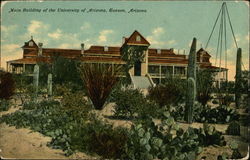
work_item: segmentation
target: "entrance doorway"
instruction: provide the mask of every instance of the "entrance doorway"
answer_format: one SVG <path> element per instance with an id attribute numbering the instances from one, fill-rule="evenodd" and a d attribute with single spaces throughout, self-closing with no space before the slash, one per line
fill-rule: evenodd
<path id="1" fill-rule="evenodd" d="M 134 75 L 137 76 L 141 76 L 141 63 L 142 62 L 139 61 L 135 62 L 134 69 Z"/>

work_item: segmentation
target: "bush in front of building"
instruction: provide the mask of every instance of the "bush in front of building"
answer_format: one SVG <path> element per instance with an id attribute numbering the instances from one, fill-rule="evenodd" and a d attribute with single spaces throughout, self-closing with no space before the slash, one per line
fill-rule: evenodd
<path id="1" fill-rule="evenodd" d="M 149 88 L 149 93 L 148 97 L 149 99 L 154 101 L 157 103 L 162 107 L 166 105 L 171 105 L 184 102 L 185 98 L 186 90 L 185 92 L 186 85 L 186 81 L 179 78 L 169 77 L 171 78 L 166 78 L 164 84 L 156 85 L 158 86 Z"/>
<path id="2" fill-rule="evenodd" d="M 8 73 L 4 71 L 0 70 L 0 99 L 10 99 L 10 97 L 14 94 L 15 88 L 15 82 L 13 78 L 11 73 Z"/>
<path id="3" fill-rule="evenodd" d="M 117 89 L 113 96 L 113 100 L 116 104 L 114 108 L 114 114 L 117 118 L 128 119 L 138 118 L 141 119 L 147 119 L 148 116 L 156 117 L 159 110 L 159 106 L 154 102 L 150 101 L 146 98 L 144 96 L 139 89 Z"/>

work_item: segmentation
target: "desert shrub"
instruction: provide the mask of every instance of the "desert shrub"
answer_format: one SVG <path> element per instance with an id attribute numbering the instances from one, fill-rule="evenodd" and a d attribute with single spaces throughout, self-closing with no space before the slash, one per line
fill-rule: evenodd
<path id="1" fill-rule="evenodd" d="M 203 127 L 204 128 L 194 129 L 194 131 L 198 136 L 199 137 L 198 140 L 200 145 L 204 146 L 215 145 L 224 146 L 226 145 L 226 141 L 224 140 L 224 136 L 222 136 L 222 132 L 217 131 L 214 126 L 211 126 L 205 123 L 204 122 Z"/>
<path id="2" fill-rule="evenodd" d="M 30 102 L 26 102 L 23 104 L 23 108 L 21 109 L 30 110 L 37 108 L 38 103 L 37 103 L 34 101 L 28 101 Z"/>
<path id="3" fill-rule="evenodd" d="M 180 103 L 184 101 L 185 93 L 185 81 L 182 80 L 177 78 L 166 78 L 164 84 L 158 85 L 155 87 L 153 87 L 149 88 L 149 93 L 148 98 L 155 101 L 156 102 L 162 107 L 165 105 L 168 105 Z"/>
<path id="4" fill-rule="evenodd" d="M 222 105 L 215 108 L 211 108 L 211 106 L 207 105 L 202 105 L 201 103 L 197 102 L 194 103 L 193 109 L 194 115 L 193 113 L 193 118 L 195 122 L 200 122 L 205 123 L 203 122 L 212 123 L 226 123 L 230 122 L 234 120 L 238 120 L 239 119 L 239 115 L 235 109 Z M 178 121 L 182 121 L 184 119 L 185 109 L 185 104 L 183 103 L 179 103 L 181 104 L 165 106 L 164 105 L 163 109 L 159 110 L 159 112 L 166 111 L 170 112 L 171 116 L 175 118 L 174 119 Z"/>
<path id="5" fill-rule="evenodd" d="M 211 98 L 211 94 L 213 90 L 214 74 L 209 70 L 200 70 L 197 74 L 196 80 L 197 88 L 197 99 L 202 105 L 206 105 L 209 99 L 210 100 Z"/>
<path id="6" fill-rule="evenodd" d="M 230 147 L 233 151 L 231 157 L 231 159 L 239 159 L 243 158 L 241 154 L 238 149 L 238 144 L 234 141 L 233 140 L 230 144 Z"/>
<path id="7" fill-rule="evenodd" d="M 149 115 L 154 117 L 157 115 L 157 111 L 159 108 L 159 106 L 153 102 L 148 101 L 141 92 L 137 89 L 125 89 L 123 90 L 117 90 L 115 95 L 113 99 L 116 104 L 114 109 L 115 116 L 122 118 L 135 118 L 133 117 L 145 118 Z"/>
<path id="8" fill-rule="evenodd" d="M 234 103 L 234 96 L 226 94 L 227 95 L 225 95 L 221 97 L 220 96 L 220 101 L 221 105 L 229 106 L 233 101 Z"/>
<path id="9" fill-rule="evenodd" d="M 3 111 L 8 111 L 10 107 L 10 102 L 8 100 L 4 99 L 0 99 L 0 112 Z"/>
<path id="10" fill-rule="evenodd" d="M 215 104 L 219 104 L 219 102 L 218 101 L 214 99 L 213 101 L 212 99 L 212 103 Z"/>
<path id="11" fill-rule="evenodd" d="M 129 133 L 129 137 L 125 154 L 123 156 L 124 159 L 194 159 L 197 153 L 201 152 L 201 148 L 199 147 L 198 136 L 196 135 L 190 130 L 186 132 L 178 126 L 172 117 L 168 116 L 171 114 L 167 113 L 164 113 L 165 117 L 161 122 L 161 123 L 156 125 L 152 120 L 149 120 L 148 123 L 143 124 L 139 124 L 133 125 Z M 174 130 L 176 132 L 176 136 L 172 135 Z"/>
<path id="12" fill-rule="evenodd" d="M 177 121 L 182 121 L 184 120 L 185 110 L 185 103 L 181 103 L 174 105 L 164 106 L 163 111 L 167 111 L 170 112 L 171 116 Z M 200 104 L 200 103 L 196 101 L 194 104 L 193 109 L 194 115 L 193 113 L 193 118 L 194 120 L 199 119 L 201 111 L 202 112 L 204 108 L 204 106 Z M 161 110 L 160 112 L 162 112 Z"/>
<path id="13" fill-rule="evenodd" d="M 12 76 L 12 74 L 5 72 L 1 70 L 0 71 L 0 99 L 10 99 L 10 97 L 14 94 L 15 88 L 15 82 Z"/>
<path id="14" fill-rule="evenodd" d="M 112 125 L 102 121 L 98 119 L 93 119 L 91 122 L 86 124 L 82 129 L 82 136 L 81 136 L 77 138 L 81 141 L 80 142 L 78 150 L 86 151 L 92 153 L 96 153 L 104 158 L 120 158 L 120 156 L 125 150 L 125 145 L 127 141 L 128 137 L 127 136 L 127 129 L 118 127 L 119 128 L 113 128 L 113 126 Z"/>
<path id="15" fill-rule="evenodd" d="M 79 68 L 83 82 L 84 85 L 88 96 L 91 100 L 95 109 L 100 110 L 103 108 L 104 104 L 106 101 L 114 86 L 118 81 L 119 80 L 118 76 L 121 70 L 121 67 L 118 67 L 112 68 L 112 65 L 98 64 L 93 64 L 83 63 Z"/>
<path id="16" fill-rule="evenodd" d="M 91 110 L 91 105 L 87 104 L 87 102 L 85 98 L 84 97 L 84 93 L 82 92 L 77 92 L 75 93 L 68 93 L 64 95 L 61 101 L 62 106 L 62 110 L 66 112 L 69 115 L 74 118 L 74 120 L 78 121 L 80 125 L 84 120 L 88 119 L 88 115 L 90 110 Z"/>
<path id="17" fill-rule="evenodd" d="M 240 124 L 236 121 L 232 121 L 229 125 L 226 131 L 227 134 L 230 135 L 240 135 Z"/>
<path id="18" fill-rule="evenodd" d="M 238 120 L 239 119 L 239 115 L 235 109 L 228 107 L 224 105 L 218 106 L 220 107 L 212 108 L 211 107 L 206 105 L 207 106 L 204 106 L 199 114 L 200 115 L 195 118 L 195 121 L 200 122 L 217 123 L 226 123 L 230 122 L 234 120 Z"/>
<path id="19" fill-rule="evenodd" d="M 138 90 L 131 89 L 127 89 L 125 90 L 118 90 L 115 95 L 114 100 L 115 104 L 116 102 L 115 109 L 115 116 L 126 117 L 133 117 L 137 111 L 140 106 L 143 106 L 145 100 L 143 94 Z"/>

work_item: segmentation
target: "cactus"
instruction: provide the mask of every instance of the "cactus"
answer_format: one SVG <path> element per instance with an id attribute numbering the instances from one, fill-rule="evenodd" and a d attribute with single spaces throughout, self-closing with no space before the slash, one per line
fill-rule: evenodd
<path id="1" fill-rule="evenodd" d="M 48 93 L 48 96 L 52 96 L 52 75 L 50 72 L 48 75 L 48 82 L 47 80 L 48 84 L 48 91 L 47 89 Z"/>
<path id="2" fill-rule="evenodd" d="M 186 100 L 185 115 L 185 119 L 188 123 L 192 123 L 193 119 L 193 107 L 195 102 L 196 96 L 196 38 L 194 38 L 192 44 L 189 55 L 188 63 L 187 78 L 187 96 Z"/>
<path id="3" fill-rule="evenodd" d="M 235 85 L 235 100 L 236 108 L 239 108 L 240 107 L 241 91 L 241 80 L 242 76 L 241 63 L 242 52 L 241 48 L 238 48 L 237 52 L 236 67 Z"/>
<path id="4" fill-rule="evenodd" d="M 240 135 L 240 124 L 236 121 L 234 121 L 230 123 L 226 131 L 227 134 L 230 135 Z"/>
<path id="5" fill-rule="evenodd" d="M 36 96 L 38 92 L 39 78 L 39 66 L 36 64 L 34 67 L 33 78 L 33 82 L 35 90 L 35 94 Z"/>

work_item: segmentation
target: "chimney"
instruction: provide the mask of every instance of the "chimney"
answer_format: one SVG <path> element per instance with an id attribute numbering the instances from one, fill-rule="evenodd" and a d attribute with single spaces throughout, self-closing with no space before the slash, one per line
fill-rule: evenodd
<path id="1" fill-rule="evenodd" d="M 43 43 L 38 43 L 38 56 L 42 56 L 42 49 Z"/>
<path id="2" fill-rule="evenodd" d="M 84 43 L 81 43 L 81 55 L 85 54 L 84 53 Z"/>

